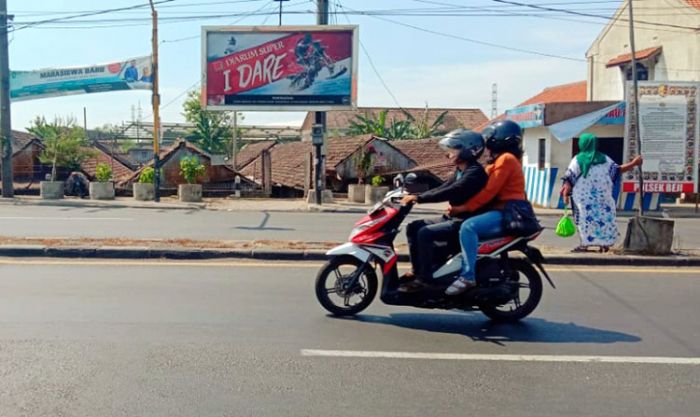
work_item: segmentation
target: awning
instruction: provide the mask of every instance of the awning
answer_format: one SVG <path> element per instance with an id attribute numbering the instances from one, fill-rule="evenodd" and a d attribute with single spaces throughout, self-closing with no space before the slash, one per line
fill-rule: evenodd
<path id="1" fill-rule="evenodd" d="M 620 102 L 610 106 L 570 119 L 548 126 L 549 131 L 555 138 L 561 142 L 565 142 L 577 136 L 582 132 L 592 126 L 597 124 L 606 125 L 620 125 L 624 124 L 625 110 L 625 102 Z"/>
<path id="2" fill-rule="evenodd" d="M 643 49 L 635 52 L 635 59 L 639 61 L 639 60 L 643 60 L 648 59 L 657 55 L 662 52 L 662 46 Z M 632 57 L 631 53 L 627 53 L 618 56 L 610 60 L 606 65 L 608 68 L 621 65 L 626 64 L 631 62 Z"/>

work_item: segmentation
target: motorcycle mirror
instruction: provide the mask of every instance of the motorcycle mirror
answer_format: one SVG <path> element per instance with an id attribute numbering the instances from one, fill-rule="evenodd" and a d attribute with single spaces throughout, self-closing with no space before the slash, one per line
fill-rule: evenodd
<path id="1" fill-rule="evenodd" d="M 395 178 L 394 176 L 393 182 L 396 188 L 400 188 L 403 184 L 404 182 L 404 178 L 402 174 L 398 174 Z"/>

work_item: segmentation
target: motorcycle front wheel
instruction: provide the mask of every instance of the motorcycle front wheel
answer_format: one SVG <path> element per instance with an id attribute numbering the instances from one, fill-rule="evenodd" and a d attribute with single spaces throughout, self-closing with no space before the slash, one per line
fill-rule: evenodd
<path id="1" fill-rule="evenodd" d="M 509 278 L 507 283 L 514 287 L 514 296 L 508 303 L 501 305 L 495 305 L 489 304 L 480 306 L 481 311 L 492 320 L 502 322 L 516 322 L 524 318 L 533 312 L 541 300 L 543 289 L 543 285 L 540 275 L 530 263 L 523 260 L 509 259 L 509 265 L 511 270 L 514 274 Z"/>
<path id="2" fill-rule="evenodd" d="M 377 293 L 378 281 L 376 274 L 372 266 L 368 265 L 360 272 L 363 262 L 353 256 L 339 256 L 333 258 L 324 265 L 317 275 L 315 286 L 316 295 L 319 302 L 330 313 L 337 316 L 349 316 L 357 314 L 369 306 Z M 353 283 L 353 278 L 359 273 L 360 277 Z"/>

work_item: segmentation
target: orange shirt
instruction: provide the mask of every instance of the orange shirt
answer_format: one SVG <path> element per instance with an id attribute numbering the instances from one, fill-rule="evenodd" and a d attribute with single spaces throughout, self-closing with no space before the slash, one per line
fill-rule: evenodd
<path id="1" fill-rule="evenodd" d="M 491 164 L 487 166 L 486 171 L 489 177 L 487 184 L 480 192 L 469 200 L 466 204 L 466 210 L 469 212 L 474 212 L 487 205 L 495 209 L 502 209 L 507 201 L 512 200 L 527 200 L 525 192 L 525 180 L 520 162 L 515 156 L 510 153 L 503 153 Z"/>

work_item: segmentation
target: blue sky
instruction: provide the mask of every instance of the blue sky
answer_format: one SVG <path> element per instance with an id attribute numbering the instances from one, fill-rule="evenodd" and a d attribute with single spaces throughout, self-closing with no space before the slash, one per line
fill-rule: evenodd
<path id="1" fill-rule="evenodd" d="M 331 0 L 331 10 L 390 10 L 393 15 L 371 16 L 347 16 L 351 23 L 360 25 L 360 37 L 378 71 L 401 106 L 476 107 L 490 113 L 492 83 L 498 83 L 500 112 L 549 86 L 586 79 L 586 62 L 571 61 L 477 44 L 449 36 L 454 36 L 555 55 L 584 59 L 585 51 L 603 27 L 604 21 L 574 17 L 560 20 L 522 15 L 532 12 L 486 0 Z M 10 68 L 16 70 L 86 65 L 120 60 L 150 54 L 150 8 L 145 8 L 82 18 L 77 22 L 53 23 L 25 28 L 10 35 Z M 184 93 L 199 80 L 201 60 L 200 32 L 203 25 L 224 25 L 236 22 L 241 25 L 277 24 L 277 14 L 259 15 L 266 12 L 276 13 L 278 4 L 268 0 L 176 0 L 159 6 L 161 21 L 159 27 L 161 70 L 162 121 L 182 122 L 181 105 Z M 23 130 L 36 115 L 50 117 L 72 115 L 82 121 L 83 107 L 87 108 L 88 127 L 131 120 L 133 106 L 141 105 L 144 117 L 150 114 L 150 91 L 126 91 L 17 102 L 12 105 L 12 128 Z M 8 8 L 18 24 L 101 9 L 125 7 L 143 3 L 139 0 L 113 0 L 109 2 L 89 0 L 8 0 Z M 363 51 L 359 52 L 359 106 L 395 106 L 394 101 L 380 82 Z M 284 8 L 297 13 L 283 15 L 283 24 L 315 24 L 315 2 L 308 0 L 292 0 L 284 3 Z M 620 1 L 595 2 L 540 0 L 526 0 L 530 3 L 558 3 L 551 6 L 611 15 Z M 246 123 L 275 124 L 298 124 L 304 115 L 300 113 L 272 113 L 246 112 Z M 473 8 L 456 10 L 471 16 L 424 16 L 454 5 Z M 164 18 L 228 14 L 228 16 L 205 20 L 169 21 Z M 345 16 L 331 14 L 331 23 L 348 24 Z M 423 16 L 401 16 L 396 11 L 422 12 Z M 446 34 L 439 35 L 400 25 L 396 22 Z M 231 14 L 255 12 L 259 14 L 242 18 Z M 131 19 L 126 22 L 106 22 L 102 19 Z M 490 10 L 498 10 L 498 16 L 483 16 Z"/>

